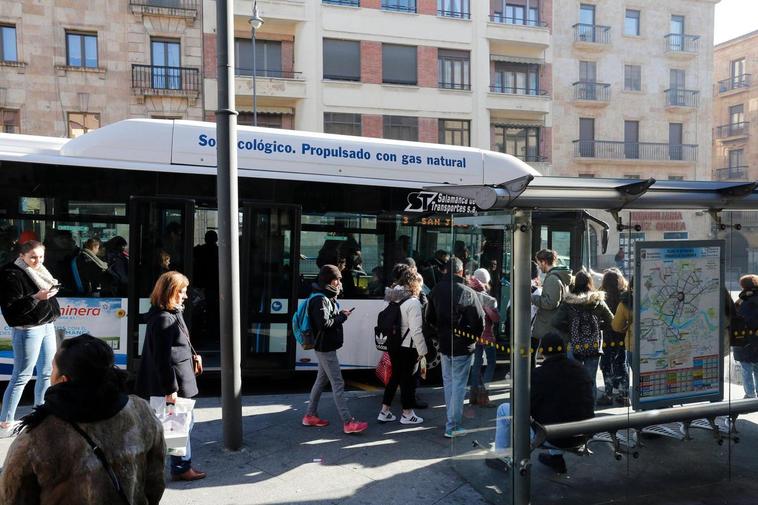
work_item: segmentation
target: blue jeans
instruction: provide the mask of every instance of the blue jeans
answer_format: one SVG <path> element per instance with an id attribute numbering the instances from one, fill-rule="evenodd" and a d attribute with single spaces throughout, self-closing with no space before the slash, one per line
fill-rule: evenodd
<path id="1" fill-rule="evenodd" d="M 191 445 L 190 441 L 191 437 L 191 432 L 194 425 L 194 412 L 191 414 L 189 430 L 186 446 L 186 452 L 185 456 L 170 456 L 170 471 L 172 475 L 179 475 L 191 469 Z"/>
<path id="2" fill-rule="evenodd" d="M 471 355 L 455 356 L 449 356 L 441 353 L 441 362 L 444 394 L 447 414 L 446 431 L 450 431 L 461 426 L 461 422 L 464 404 L 465 395 L 469 372 L 471 367 Z"/>
<path id="3" fill-rule="evenodd" d="M 507 402 L 500 405 L 497 410 L 495 444 L 495 451 L 501 451 L 511 446 L 511 427 L 512 423 L 511 412 L 511 404 Z M 554 448 L 547 443 L 543 444 L 548 450 L 549 454 L 556 455 L 563 454 L 563 451 Z M 535 431 L 530 427 L 530 438 L 532 442 L 535 437 Z"/>
<path id="4" fill-rule="evenodd" d="M 473 366 L 469 384 L 472 387 L 484 387 L 493 380 L 496 364 L 496 348 L 492 345 L 487 345 L 477 344 L 475 349 Z M 486 355 L 487 363 L 482 376 L 481 372 L 483 361 L 483 355 Z"/>
<path id="5" fill-rule="evenodd" d="M 14 356 L 13 371 L 3 397 L 2 409 L 0 413 L 0 422 L 10 422 L 15 420 L 15 412 L 25 387 L 31 378 L 36 364 L 37 380 L 36 378 L 34 405 L 41 405 L 44 401 L 44 395 L 50 384 L 50 378 L 52 370 L 52 362 L 56 349 L 56 337 L 53 323 L 49 323 L 28 329 L 12 328 L 12 345 Z"/>
<path id="6" fill-rule="evenodd" d="M 752 363 L 741 361 L 739 362 L 742 369 L 743 384 L 745 395 L 754 398 L 756 397 L 756 383 L 758 383 L 758 363 Z"/>
<path id="7" fill-rule="evenodd" d="M 576 356 L 569 350 L 568 355 L 569 359 L 573 359 L 580 362 L 590 375 L 592 381 L 593 401 L 597 401 L 597 373 L 601 355 L 598 355 L 586 357 L 580 357 Z"/>

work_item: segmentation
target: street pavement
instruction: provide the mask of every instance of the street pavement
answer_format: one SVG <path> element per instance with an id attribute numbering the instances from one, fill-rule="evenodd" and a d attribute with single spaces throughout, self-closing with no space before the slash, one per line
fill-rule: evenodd
<path id="1" fill-rule="evenodd" d="M 347 393 L 349 406 L 354 416 L 370 422 L 369 430 L 361 434 L 344 435 L 330 393 L 323 395 L 320 414 L 334 423 L 326 428 L 303 427 L 300 423 L 307 404 L 307 394 L 257 395 L 243 397 L 244 449 L 233 453 L 223 449 L 220 397 L 199 398 L 196 410 L 196 422 L 192 437 L 194 466 L 208 472 L 207 479 L 191 483 L 168 483 L 162 503 L 169 505 L 216 504 L 511 504 L 509 477 L 484 465 L 482 449 L 474 446 L 475 439 L 483 447 L 493 440 L 495 409 L 467 408 L 465 424 L 471 433 L 454 441 L 443 438 L 444 413 L 442 388 L 423 388 L 421 393 L 430 404 L 430 409 L 416 411 L 426 419 L 423 425 L 407 427 L 396 422 L 382 425 L 375 421 L 381 402 L 381 390 L 368 386 Z M 740 443 L 716 444 L 710 431 L 694 430 L 691 442 L 662 438 L 646 438 L 638 459 L 624 457 L 617 462 L 607 444 L 596 444 L 591 456 L 566 455 L 569 474 L 558 476 L 532 458 L 532 504 L 591 504 L 758 505 L 758 450 L 758 414 L 739 419 Z M 504 401 L 510 392 L 507 383 L 496 383 L 494 401 Z M 0 458 L 4 459 L 11 440 L 0 440 Z M 733 398 L 741 398 L 741 388 L 733 388 Z M 399 416 L 399 396 L 393 411 Z M 29 411 L 28 406 L 18 409 L 21 415 Z M 626 410 L 619 408 L 609 412 L 622 413 Z"/>

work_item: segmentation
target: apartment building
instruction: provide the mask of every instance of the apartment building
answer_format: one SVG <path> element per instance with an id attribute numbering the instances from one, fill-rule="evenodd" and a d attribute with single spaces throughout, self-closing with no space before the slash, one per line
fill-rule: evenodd
<path id="1" fill-rule="evenodd" d="M 199 0 L 126 0 L 122 2 L 106 2 L 96 8 L 92 2 L 22 0 L 0 2 L 0 114 L 5 132 L 72 137 L 109 123 L 132 117 L 180 118 L 203 119 L 200 69 L 203 58 Z"/>
<path id="2" fill-rule="evenodd" d="M 257 4 L 264 22 L 256 32 L 256 113 L 258 125 L 471 146 L 511 153 L 543 169 L 550 156 L 552 142 L 551 97 L 552 76 L 551 51 L 552 0 L 484 1 L 458 0 L 259 0 Z M 253 1 L 235 1 L 235 85 L 239 124 L 252 124 L 253 99 L 251 19 Z M 215 120 L 217 86 L 215 51 L 215 0 L 204 0 L 204 99 L 206 120 Z"/>
<path id="3" fill-rule="evenodd" d="M 555 2 L 554 18 L 561 21 L 553 25 L 553 161 L 554 172 L 563 175 L 669 179 L 710 179 L 710 139 L 714 6 L 717 0 L 672 0 L 663 2 L 656 0 L 589 0 Z"/>

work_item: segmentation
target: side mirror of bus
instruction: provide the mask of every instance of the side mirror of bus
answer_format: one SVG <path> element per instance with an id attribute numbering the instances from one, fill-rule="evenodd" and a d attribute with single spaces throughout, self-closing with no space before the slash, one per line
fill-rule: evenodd
<path id="1" fill-rule="evenodd" d="M 602 233 L 601 243 L 602 247 L 602 254 L 606 254 L 608 245 L 609 239 L 609 235 L 608 230 L 607 228 L 603 228 Z"/>

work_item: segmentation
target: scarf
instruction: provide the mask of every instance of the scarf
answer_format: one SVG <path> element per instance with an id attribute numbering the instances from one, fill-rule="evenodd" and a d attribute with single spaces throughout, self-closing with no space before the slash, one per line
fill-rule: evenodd
<path id="1" fill-rule="evenodd" d="M 339 295 L 340 291 L 339 289 L 330 285 L 325 285 L 324 290 L 325 294 L 330 298 L 335 298 Z"/>
<path id="2" fill-rule="evenodd" d="M 82 250 L 82 254 L 86 255 L 97 267 L 104 271 L 108 269 L 108 264 L 99 258 L 95 253 L 90 250 L 86 248 Z"/>
<path id="3" fill-rule="evenodd" d="M 126 405 L 129 399 L 128 395 L 123 391 L 123 387 L 119 380 L 109 380 L 107 378 L 101 381 L 92 381 L 76 380 L 59 383 L 50 387 L 45 394 L 45 400 L 43 404 L 34 408 L 30 414 L 22 418 L 18 431 L 25 429 L 30 430 L 41 424 L 47 416 L 52 415 L 67 421 L 89 423 L 109 419 L 122 410 Z M 114 369 L 115 374 L 121 372 Z"/>
<path id="4" fill-rule="evenodd" d="M 53 286 L 59 283 L 41 263 L 36 269 L 30 267 L 20 256 L 14 262 L 15 265 L 23 270 L 31 279 L 40 290 L 49 290 Z"/>

